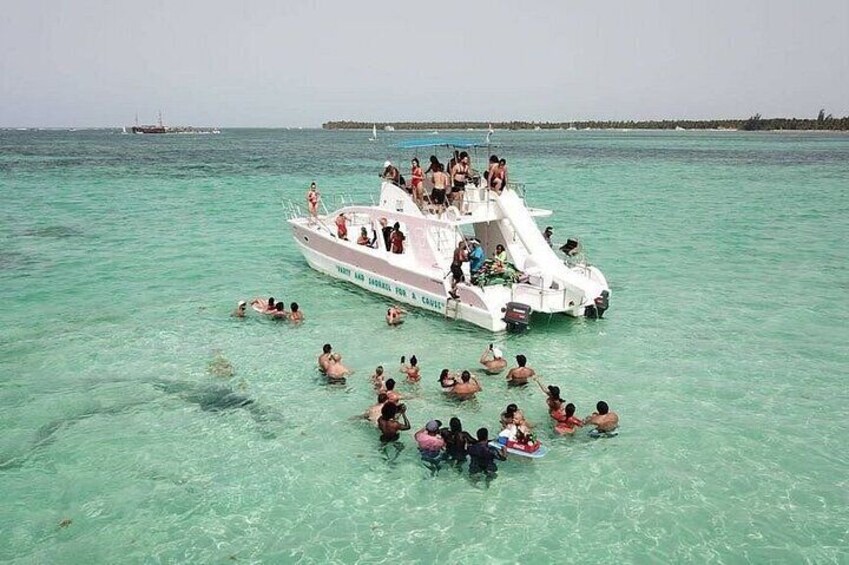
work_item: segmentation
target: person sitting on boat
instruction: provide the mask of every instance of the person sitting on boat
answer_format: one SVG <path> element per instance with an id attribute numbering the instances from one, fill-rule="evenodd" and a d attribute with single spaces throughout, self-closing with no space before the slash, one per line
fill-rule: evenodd
<path id="1" fill-rule="evenodd" d="M 341 363 L 342 356 L 338 353 L 332 353 L 330 356 L 325 373 L 329 381 L 333 382 L 344 383 L 345 381 L 345 377 L 351 373 L 350 369 L 349 369 Z"/>
<path id="2" fill-rule="evenodd" d="M 398 254 L 404 253 L 404 242 L 406 238 L 400 228 L 400 223 L 395 221 L 390 237 L 390 246 L 389 246 L 391 253 Z"/>
<path id="3" fill-rule="evenodd" d="M 485 262 L 485 253 L 480 243 L 477 239 L 472 239 L 469 241 L 470 249 L 468 256 L 470 271 L 472 279 L 472 284 L 475 284 L 477 275 L 483 267 Z"/>
<path id="4" fill-rule="evenodd" d="M 370 246 L 371 240 L 368 234 L 367 228 L 364 225 L 361 229 L 360 235 L 357 240 L 358 245 L 366 246 Z"/>
<path id="5" fill-rule="evenodd" d="M 318 204 L 320 200 L 320 194 L 318 190 L 315 182 L 312 182 L 306 196 L 309 212 L 311 222 L 317 217 L 318 213 Z"/>
<path id="6" fill-rule="evenodd" d="M 290 307 L 289 320 L 294 323 L 299 323 L 303 322 L 304 318 L 303 314 L 300 310 L 299 306 L 297 302 L 291 302 Z"/>
<path id="7" fill-rule="evenodd" d="M 238 302 L 237 308 L 231 313 L 231 317 L 243 318 L 245 317 L 247 302 L 243 300 Z"/>
<path id="8" fill-rule="evenodd" d="M 397 305 L 394 305 L 387 310 L 386 319 L 387 324 L 391 326 L 396 326 L 402 324 L 404 321 L 403 317 L 407 313 Z"/>
<path id="9" fill-rule="evenodd" d="M 451 393 L 459 399 L 462 400 L 472 399 L 476 393 L 482 390 L 479 382 L 472 376 L 468 370 L 464 370 L 461 374 L 461 379 L 459 383 L 455 384 L 452 388 Z"/>
<path id="10" fill-rule="evenodd" d="M 433 188 L 431 192 L 431 202 L 437 206 L 437 212 L 440 213 L 444 210 L 446 203 L 446 195 L 450 180 L 449 176 L 446 173 L 443 165 L 437 162 L 435 171 L 433 175 Z"/>
<path id="11" fill-rule="evenodd" d="M 345 212 L 340 212 L 335 221 L 337 228 L 337 237 L 343 240 L 347 240 L 347 218 L 344 213 Z"/>
<path id="12" fill-rule="evenodd" d="M 617 414 L 609 410 L 608 404 L 604 401 L 597 402 L 597 411 L 583 420 L 584 425 L 592 425 L 596 426 L 596 431 L 602 433 L 613 432 L 618 428 L 619 418 Z"/>
<path id="13" fill-rule="evenodd" d="M 516 358 L 518 366 L 510 369 L 507 374 L 506 379 L 509 386 L 521 386 L 526 385 L 528 380 L 535 376 L 535 371 L 531 368 L 526 366 L 527 360 L 524 354 L 518 354 Z"/>
<path id="14" fill-rule="evenodd" d="M 332 353 L 332 347 L 329 343 L 323 344 L 323 353 L 319 355 L 318 359 L 318 363 L 320 372 L 325 373 L 330 362 L 330 356 Z"/>
<path id="15" fill-rule="evenodd" d="M 404 356 L 401 357 L 401 363 L 400 372 L 406 374 L 408 382 L 414 383 L 420 381 L 420 370 L 419 370 L 417 357 L 414 355 L 410 357 L 410 364 L 405 363 L 406 357 Z"/>
<path id="16" fill-rule="evenodd" d="M 492 188 L 492 180 L 494 171 L 498 166 L 499 161 L 498 156 L 494 154 L 490 156 L 488 165 L 487 169 L 484 173 L 484 179 L 486 180 L 489 187 Z"/>
<path id="17" fill-rule="evenodd" d="M 507 254 L 505 248 L 502 244 L 497 244 L 493 257 L 492 272 L 497 274 L 498 273 L 502 273 L 505 271 L 507 260 Z"/>
<path id="18" fill-rule="evenodd" d="M 497 471 L 496 459 L 503 461 L 507 459 L 507 455 L 505 447 L 495 448 L 489 445 L 488 428 L 481 428 L 477 430 L 477 441 L 470 445 L 467 450 L 470 459 L 469 472 L 472 477 L 482 472 L 488 481 L 496 477 Z"/>
<path id="19" fill-rule="evenodd" d="M 447 368 L 441 371 L 440 375 L 438 380 L 443 392 L 448 393 L 453 392 L 453 387 L 459 382 L 456 375 L 449 372 Z"/>
<path id="20" fill-rule="evenodd" d="M 451 196 L 453 205 L 457 207 L 462 213 L 463 209 L 463 203 L 465 188 L 468 176 L 470 172 L 470 160 L 467 152 L 462 152 L 459 159 L 451 170 L 452 186 Z"/>
<path id="21" fill-rule="evenodd" d="M 411 183 L 410 185 L 414 201 L 421 207 L 423 204 L 423 192 L 424 174 L 417 158 L 413 158 L 411 161 Z"/>
<path id="22" fill-rule="evenodd" d="M 506 367 L 506 361 L 501 350 L 493 347 L 493 344 L 489 344 L 488 348 L 483 353 L 479 361 L 481 365 L 483 365 L 487 374 L 497 374 L 503 371 Z"/>
<path id="23" fill-rule="evenodd" d="M 457 294 L 457 285 L 462 282 L 465 282 L 465 277 L 462 268 L 462 263 L 468 261 L 467 245 L 465 241 L 460 241 L 453 255 L 453 260 L 450 268 L 452 277 L 452 287 L 449 295 L 456 300 L 459 298 Z"/>

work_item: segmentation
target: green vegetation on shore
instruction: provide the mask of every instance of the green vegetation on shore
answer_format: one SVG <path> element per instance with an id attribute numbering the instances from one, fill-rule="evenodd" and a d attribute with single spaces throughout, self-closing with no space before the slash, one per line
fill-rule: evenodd
<path id="1" fill-rule="evenodd" d="M 798 118 L 762 118 L 759 113 L 747 119 L 693 120 L 604 121 L 539 122 L 527 121 L 486 122 L 393 122 L 329 121 L 323 124 L 321 128 L 330 130 L 371 129 L 374 124 L 379 129 L 390 126 L 400 130 L 463 130 L 467 129 L 486 130 L 490 125 L 495 129 L 506 130 L 561 129 L 635 129 L 658 130 L 692 129 L 762 131 L 779 130 L 812 130 L 849 131 L 849 117 L 835 118 L 830 114 L 826 115 L 824 110 L 820 110 L 818 117 L 814 119 Z"/>

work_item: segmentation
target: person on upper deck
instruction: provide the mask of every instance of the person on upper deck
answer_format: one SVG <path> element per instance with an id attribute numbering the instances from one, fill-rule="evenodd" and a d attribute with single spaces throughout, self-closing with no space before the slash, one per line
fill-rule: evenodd
<path id="1" fill-rule="evenodd" d="M 506 185 L 506 160 L 502 159 L 497 163 L 495 163 L 490 170 L 489 184 L 490 188 L 499 194 L 501 193 Z"/>
<path id="2" fill-rule="evenodd" d="M 431 155 L 429 159 L 430 163 L 428 169 L 423 172 L 426 176 L 429 172 L 432 176 L 432 174 L 436 172 L 437 168 L 437 165 L 441 165 L 438 159 L 435 155 Z"/>
<path id="3" fill-rule="evenodd" d="M 400 254 L 404 253 L 404 242 L 406 238 L 402 231 L 401 231 L 399 222 L 395 222 L 390 237 L 390 251 L 395 254 Z"/>
<path id="4" fill-rule="evenodd" d="M 465 188 L 471 168 L 468 153 L 461 151 L 459 161 L 455 164 L 451 171 L 452 185 L 452 202 L 463 214 L 463 204 Z"/>
<path id="5" fill-rule="evenodd" d="M 493 172 L 498 166 L 499 161 L 498 156 L 494 154 L 490 156 L 488 165 L 487 169 L 484 173 L 484 179 L 488 181 L 488 184 L 491 188 L 491 181 Z"/>
<path id="6" fill-rule="evenodd" d="M 311 223 L 318 214 L 318 204 L 320 200 L 320 194 L 317 188 L 316 182 L 312 182 L 306 196 L 309 210 L 310 219 Z"/>

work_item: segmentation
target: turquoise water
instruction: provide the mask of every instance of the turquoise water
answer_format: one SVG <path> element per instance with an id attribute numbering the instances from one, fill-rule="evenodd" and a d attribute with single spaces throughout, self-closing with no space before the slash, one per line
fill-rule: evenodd
<path id="1" fill-rule="evenodd" d="M 301 198 L 314 178 L 328 201 L 336 194 L 372 194 L 383 159 L 408 157 L 389 147 L 402 133 L 368 144 L 368 132 L 229 130 L 218 136 L 136 136 L 107 132 L 0 132 L 0 476 L 0 560 L 16 563 L 163 562 L 578 562 L 849 562 L 847 415 L 849 180 L 849 137 L 843 135 L 621 132 L 498 132 L 495 137 L 515 179 L 527 182 L 529 203 L 554 210 L 555 240 L 577 235 L 613 286 L 611 309 L 602 321 L 540 318 L 525 336 L 492 335 L 474 327 L 417 311 L 397 330 L 383 324 L 384 300 L 313 273 L 290 239 L 281 200 Z M 373 402 L 368 376 L 379 362 L 394 372 L 399 355 L 416 353 L 425 376 L 419 388 L 403 387 L 413 425 L 458 415 L 468 430 L 494 426 L 506 403 L 518 402 L 552 451 L 541 461 L 508 460 L 488 489 L 446 469 L 433 479 L 419 463 L 410 432 L 395 463 L 385 461 L 374 430 L 350 419 Z M 602 398 L 621 415 L 622 433 L 612 440 L 554 437 L 539 390 L 507 390 L 498 377 L 484 377 L 478 400 L 461 405 L 443 399 L 435 382 L 440 368 L 472 368 L 490 340 L 512 356 L 523 352 L 546 382 L 558 385 L 583 416 Z M 237 300 L 270 295 L 301 304 L 308 321 L 299 329 L 254 316 L 240 322 L 228 317 Z M 315 371 L 315 358 L 328 341 L 356 371 L 346 387 L 326 387 Z M 220 355 L 234 367 L 232 377 L 211 365 Z"/>

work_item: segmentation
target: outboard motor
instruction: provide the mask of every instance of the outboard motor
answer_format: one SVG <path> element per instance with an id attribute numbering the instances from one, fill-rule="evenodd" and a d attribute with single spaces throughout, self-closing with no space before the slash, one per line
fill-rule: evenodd
<path id="1" fill-rule="evenodd" d="M 532 312 L 532 308 L 528 305 L 516 302 L 509 302 L 505 305 L 503 322 L 506 322 L 508 331 L 518 333 L 523 332 L 528 326 L 530 322 L 530 316 Z"/>
<path id="2" fill-rule="evenodd" d="M 586 307 L 585 310 L 585 317 L 592 319 L 601 319 L 606 311 L 609 307 L 609 291 L 604 290 L 599 297 L 595 298 L 594 304 Z"/>
<path id="3" fill-rule="evenodd" d="M 565 244 L 559 248 L 567 257 L 572 257 L 578 254 L 581 250 L 581 246 L 580 242 L 576 239 L 569 238 Z"/>

